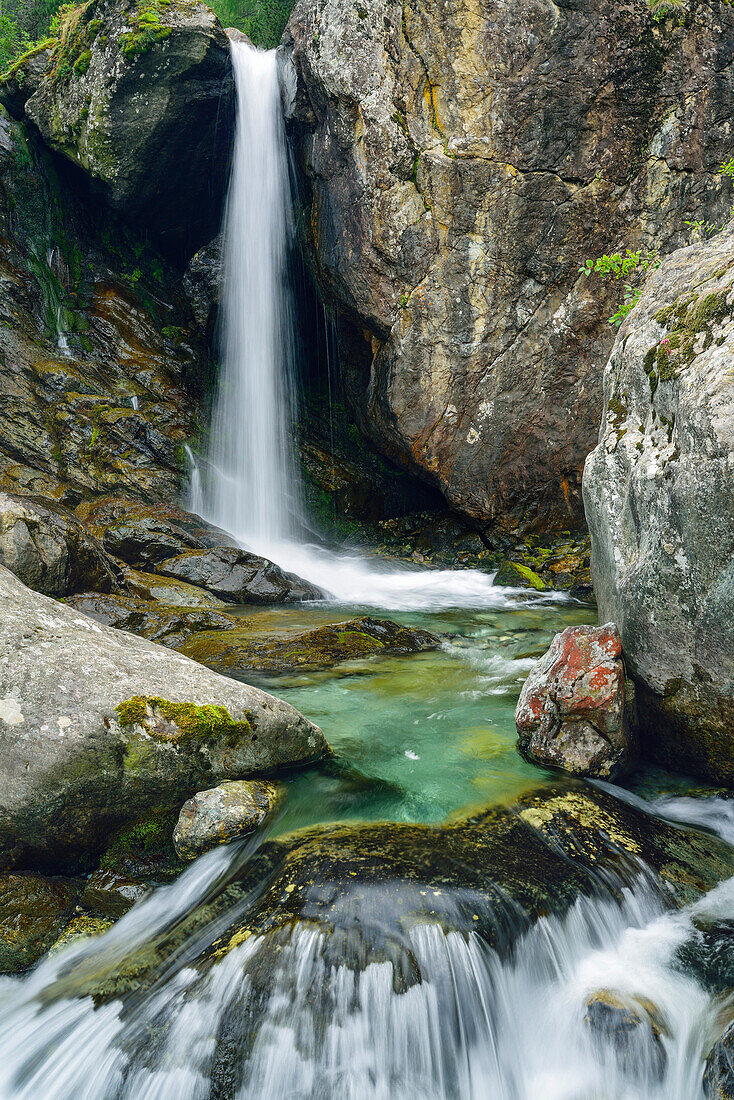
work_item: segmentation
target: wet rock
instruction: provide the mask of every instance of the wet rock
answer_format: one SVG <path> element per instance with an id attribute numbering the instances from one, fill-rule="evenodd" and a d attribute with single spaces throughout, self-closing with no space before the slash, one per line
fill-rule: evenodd
<path id="1" fill-rule="evenodd" d="M 517 562 L 505 559 L 500 565 L 495 575 L 493 583 L 500 586 L 530 588 L 541 591 L 546 589 L 546 585 L 540 576 L 527 566 Z"/>
<path id="2" fill-rule="evenodd" d="M 38 88 L 50 64 L 52 48 L 48 45 L 42 43 L 24 52 L 12 65 L 7 68 L 0 83 L 0 102 L 16 120 L 23 119 L 26 102 Z"/>
<path id="3" fill-rule="evenodd" d="M 114 921 L 92 917 L 85 914 L 73 918 L 68 924 L 61 935 L 54 943 L 49 950 L 49 954 L 54 954 L 62 950 L 71 944 L 75 943 L 102 935 L 112 927 Z"/>
<path id="4" fill-rule="evenodd" d="M 733 116 L 734 78 L 720 68 L 734 32 L 734 13 L 728 5 L 699 5 L 681 21 L 656 22 L 649 3 L 611 7 L 602 0 L 545 5 L 529 0 L 447 5 L 437 0 L 378 0 L 350 6 L 339 0 L 300 0 L 283 38 L 291 62 L 289 109 L 305 207 L 300 223 L 321 292 L 333 308 L 340 343 L 342 380 L 361 427 L 382 451 L 441 487 L 452 507 L 476 520 L 491 538 L 494 531 L 556 533 L 583 527 L 580 472 L 593 444 L 602 403 L 600 370 L 615 336 L 607 319 L 621 304 L 620 283 L 578 274 L 587 259 L 627 247 L 668 251 L 689 240 L 687 220 L 727 221 L 731 190 L 717 174 L 725 132 L 715 120 Z M 685 95 L 690 126 L 669 116 L 667 104 Z"/>
<path id="5" fill-rule="evenodd" d="M 581 782 L 568 780 L 524 798 L 513 808 L 493 808 L 438 826 L 388 822 L 312 828 L 264 842 L 219 895 L 204 900 L 163 936 L 128 956 L 113 976 L 87 975 L 79 989 L 105 998 L 150 984 L 178 947 L 206 928 L 216 928 L 197 964 L 208 981 L 208 964 L 256 935 L 268 936 L 268 948 L 256 957 L 257 972 L 246 973 L 268 990 L 274 960 L 298 927 L 325 933 L 322 943 L 325 963 L 361 969 L 374 961 L 392 963 L 394 987 L 399 991 L 421 980 L 420 967 L 410 949 L 408 933 L 422 923 L 477 936 L 504 954 L 538 918 L 564 914 L 579 898 L 639 881 L 640 861 L 646 863 L 668 902 L 687 905 L 734 872 L 734 850 L 720 839 L 670 825 Z"/>
<path id="6" fill-rule="evenodd" d="M 595 1045 L 602 1053 L 611 1050 L 630 1074 L 636 1076 L 644 1066 L 645 1075 L 661 1078 L 665 1071 L 667 1056 L 661 1041 L 661 1035 L 666 1034 L 667 1029 L 659 1011 L 650 1001 L 644 998 L 606 989 L 595 992 L 587 999 L 584 1021 L 589 1030 Z"/>
<path id="7" fill-rule="evenodd" d="M 225 782 L 210 790 L 199 792 L 182 807 L 173 835 L 173 841 L 176 852 L 180 859 L 192 860 L 211 848 L 237 840 L 255 831 L 275 809 L 283 797 L 283 788 L 276 784 L 260 780 Z"/>
<path id="8" fill-rule="evenodd" d="M 88 879 L 79 903 L 96 917 L 101 917 L 116 920 L 122 916 L 150 891 L 150 886 L 145 882 L 121 875 L 109 869 L 99 869 Z"/>
<path id="9" fill-rule="evenodd" d="M 70 862 L 105 845 L 111 832 L 139 819 L 146 812 L 178 806 L 195 792 L 227 778 L 243 778 L 319 759 L 328 749 L 320 731 L 289 705 L 265 693 L 216 674 L 159 645 L 100 625 L 72 609 L 31 591 L 6 570 L 0 568 L 0 599 L 4 611 L 0 623 L 0 735 L 4 749 L 0 761 L 0 864 L 6 866 L 52 860 Z"/>
<path id="10" fill-rule="evenodd" d="M 201 331 L 211 337 L 214 333 L 219 302 L 222 261 L 223 238 L 220 234 L 193 255 L 187 267 L 182 284 L 188 298 L 196 321 Z"/>
<path id="11" fill-rule="evenodd" d="M 708 920 L 697 916 L 692 919 L 693 929 L 692 935 L 676 951 L 675 958 L 677 965 L 707 989 L 715 993 L 722 993 L 734 990 L 734 919 L 724 920 Z"/>
<path id="12" fill-rule="evenodd" d="M 213 608 L 224 609 L 227 605 L 226 601 L 217 598 L 208 591 L 198 586 L 171 578 L 132 569 L 125 569 L 124 576 L 126 589 L 133 597 L 146 601 L 153 601 L 163 605 L 179 608 Z"/>
<path id="13" fill-rule="evenodd" d="M 30 497 L 23 498 L 0 492 L 0 565 L 5 566 L 31 588 L 50 596 L 64 596 L 91 587 L 103 592 L 118 591 L 123 581 L 121 570 L 94 538 L 89 535 L 79 521 L 62 507 L 52 502 Z"/>
<path id="14" fill-rule="evenodd" d="M 390 621 L 365 617 L 322 627 L 312 631 L 264 641 L 239 630 L 227 633 L 211 632 L 192 637 L 179 648 L 187 655 L 218 670 L 283 672 L 300 670 L 311 671 L 330 667 L 343 661 L 380 655 L 404 655 L 435 649 L 441 643 L 438 637 L 426 631 L 405 627 Z"/>
<path id="15" fill-rule="evenodd" d="M 266 559 L 236 548 L 219 547 L 207 550 L 190 551 L 157 563 L 156 570 L 159 574 L 199 586 L 222 600 L 241 604 L 246 603 L 271 604 L 319 599 L 323 598 L 323 593 L 315 586 L 291 573 L 286 572 Z"/>
<path id="16" fill-rule="evenodd" d="M 729 229 L 705 242 L 676 252 L 647 281 L 642 298 L 621 329 L 604 374 L 605 412 L 596 448 L 585 463 L 584 496 L 592 542 L 592 576 L 601 619 L 613 619 L 618 625 L 629 671 L 636 684 L 642 754 L 672 770 L 734 786 L 734 555 L 734 381 L 730 367 L 734 350 L 734 233 Z"/>
<path id="17" fill-rule="evenodd" d="M 613 779 L 630 769 L 635 757 L 635 746 L 630 720 L 625 711 L 625 678 L 619 634 L 613 623 L 602 627 L 570 627 L 556 635 L 549 649 L 530 673 L 523 687 L 515 714 L 519 752 L 534 764 L 561 769 L 574 775 Z"/>
<path id="18" fill-rule="evenodd" d="M 734 1096 L 734 1022 L 722 1034 L 707 1057 L 703 1083 L 706 1100 L 733 1100 Z"/>
<path id="19" fill-rule="evenodd" d="M 189 550 L 213 547 L 232 547 L 236 545 L 231 536 L 195 515 L 168 503 L 149 504 L 133 498 L 121 497 L 109 497 L 79 505 L 76 514 L 110 554 L 130 565 L 145 570 L 166 559 Z"/>
<path id="20" fill-rule="evenodd" d="M 79 895 L 79 890 L 75 884 L 56 879 L 46 879 L 38 875 L 0 875 L 0 974 L 17 974 L 34 964 L 57 939 L 68 922 Z"/>
<path id="21" fill-rule="evenodd" d="M 106 626 L 114 627 L 176 649 L 192 634 L 204 631 L 221 631 L 243 626 L 243 620 L 205 608 L 166 607 L 160 604 L 135 598 L 93 593 L 84 593 L 67 598 L 66 603 Z"/>
<path id="22" fill-rule="evenodd" d="M 119 0 L 110 3 L 78 6 L 62 16 L 58 40 L 51 49 L 48 68 L 25 105 L 25 113 L 39 129 L 48 145 L 85 171 L 107 203 L 126 218 L 144 226 L 172 252 L 186 257 L 218 231 L 228 171 L 234 112 L 234 83 L 227 38 L 213 12 L 200 2 L 179 0 L 144 11 Z"/>

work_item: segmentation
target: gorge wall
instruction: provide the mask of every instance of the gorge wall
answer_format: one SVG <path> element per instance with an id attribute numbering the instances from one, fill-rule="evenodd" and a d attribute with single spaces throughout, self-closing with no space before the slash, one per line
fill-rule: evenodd
<path id="1" fill-rule="evenodd" d="M 691 239 L 690 221 L 724 222 L 731 207 L 731 187 L 716 171 L 732 152 L 734 9 L 716 0 L 653 13 L 646 0 L 625 0 L 612 6 L 600 0 L 502 0 L 488 7 L 476 0 L 453 6 L 434 0 L 381 0 L 350 6 L 336 0 L 299 0 L 284 37 L 288 107 L 303 196 L 301 230 L 319 286 L 337 319 L 345 387 L 361 428 L 381 450 L 439 486 L 451 504 L 488 532 L 551 532 L 583 527 L 581 476 L 584 459 L 594 444 L 602 406 L 602 368 L 616 333 L 606 320 L 622 299 L 621 287 L 578 276 L 583 261 L 619 247 L 668 252 Z"/>

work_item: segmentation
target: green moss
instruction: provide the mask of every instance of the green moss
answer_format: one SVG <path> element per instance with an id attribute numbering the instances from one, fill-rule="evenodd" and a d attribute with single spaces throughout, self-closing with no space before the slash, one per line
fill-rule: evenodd
<path id="1" fill-rule="evenodd" d="M 235 745 L 243 736 L 251 736 L 256 724 L 253 715 L 247 711 L 244 720 L 235 721 L 226 707 L 211 704 L 200 706 L 186 702 L 173 702 L 159 697 L 137 696 L 119 704 L 115 709 L 122 729 L 137 725 L 145 729 L 150 736 L 157 740 L 181 742 L 226 740 L 228 745 Z"/>
<path id="2" fill-rule="evenodd" d="M 78 76 L 83 76 L 88 70 L 92 58 L 91 50 L 85 49 L 79 56 L 74 63 L 73 68 L 74 73 Z M 86 115 L 88 115 L 88 108 L 86 111 Z"/>
<path id="3" fill-rule="evenodd" d="M 0 82 L 3 82 L 14 79 L 21 84 L 25 75 L 28 62 L 34 57 L 48 49 L 56 46 L 56 39 L 51 38 L 47 38 L 35 44 L 19 56 L 5 71 L 0 74 Z"/>
<path id="4" fill-rule="evenodd" d="M 170 5 L 171 0 L 147 0 L 146 4 L 142 0 L 138 0 L 130 20 L 132 29 L 121 36 L 120 43 L 124 57 L 131 59 L 147 52 L 153 44 L 166 38 L 170 35 L 172 29 L 161 22 L 161 12 Z"/>

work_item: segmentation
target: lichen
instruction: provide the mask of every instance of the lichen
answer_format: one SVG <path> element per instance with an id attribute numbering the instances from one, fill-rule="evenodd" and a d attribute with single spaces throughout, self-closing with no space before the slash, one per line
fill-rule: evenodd
<path id="1" fill-rule="evenodd" d="M 257 724 L 252 714 L 247 710 L 242 720 L 234 720 L 226 707 L 210 704 L 200 706 L 189 702 L 175 702 L 154 696 L 136 696 L 119 704 L 115 707 L 120 725 L 124 729 L 140 725 L 153 739 L 178 743 L 216 741 L 223 738 L 229 746 L 237 744 L 242 737 L 251 736 Z"/>

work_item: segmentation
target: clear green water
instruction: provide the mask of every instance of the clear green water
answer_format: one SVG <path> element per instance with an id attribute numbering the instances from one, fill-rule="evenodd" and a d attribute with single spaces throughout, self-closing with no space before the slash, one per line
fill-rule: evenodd
<path id="1" fill-rule="evenodd" d="M 379 616 L 436 632 L 446 638 L 441 650 L 401 658 L 385 657 L 350 662 L 327 671 L 247 678 L 290 702 L 321 727 L 336 756 L 328 765 L 287 776 L 288 798 L 276 831 L 283 832 L 307 825 L 348 819 L 434 822 L 476 806 L 506 801 L 553 780 L 553 774 L 525 763 L 515 750 L 514 712 L 520 689 L 534 658 L 545 651 L 554 633 L 572 624 L 596 622 L 595 609 L 574 603 L 538 604 L 531 599 L 519 609 L 425 612 L 393 612 Z M 272 634 L 345 620 L 375 609 L 333 605 L 328 608 L 270 609 L 246 615 L 255 630 Z"/>

